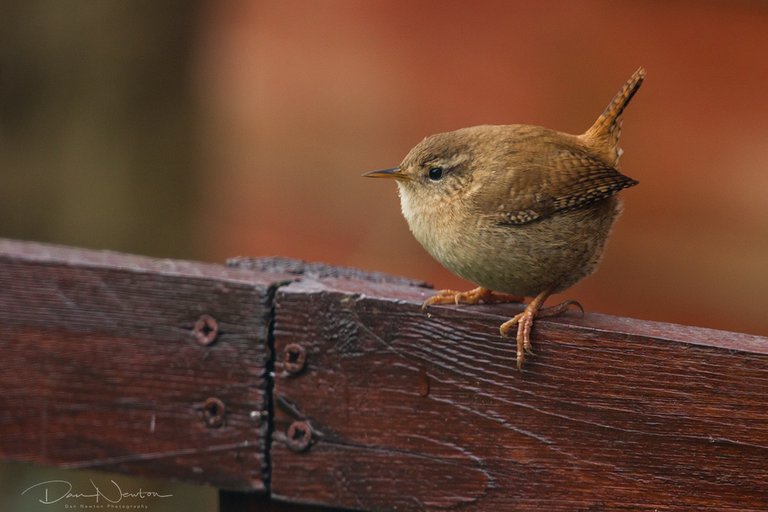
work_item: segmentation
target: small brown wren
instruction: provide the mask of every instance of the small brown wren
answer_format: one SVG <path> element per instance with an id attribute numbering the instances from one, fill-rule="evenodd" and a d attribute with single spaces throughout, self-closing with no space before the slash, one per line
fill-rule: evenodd
<path id="1" fill-rule="evenodd" d="M 423 307 L 435 304 L 521 302 L 526 297 L 533 297 L 525 310 L 500 326 L 501 335 L 505 335 L 517 324 L 517 367 L 522 368 L 526 352 L 531 353 L 531 330 L 534 318 L 561 313 L 576 301 L 568 301 L 550 308 L 541 308 L 549 295 L 566 289 L 593 272 L 598 265 L 605 242 L 622 207 L 617 192 L 638 183 L 618 171 L 618 162 L 622 152 L 618 145 L 623 111 L 644 80 L 646 71 L 639 68 L 588 130 L 579 136 L 530 125 L 481 125 L 429 136 L 413 148 L 398 167 L 370 172 L 363 176 L 396 179 L 402 211 L 414 236 L 430 254 L 455 274 L 480 286 L 467 292 L 443 290 L 425 301 Z"/>

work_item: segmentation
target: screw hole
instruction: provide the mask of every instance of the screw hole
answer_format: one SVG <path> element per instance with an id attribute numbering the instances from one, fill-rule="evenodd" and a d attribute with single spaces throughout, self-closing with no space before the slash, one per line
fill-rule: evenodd
<path id="1" fill-rule="evenodd" d="M 198 343 L 205 346 L 209 345 L 214 342 L 218 334 L 218 325 L 216 320 L 211 315 L 203 314 L 197 320 L 193 329 L 193 333 Z"/>
<path id="2" fill-rule="evenodd" d="M 285 347 L 283 356 L 284 368 L 288 373 L 295 374 L 299 373 L 306 367 L 306 351 L 304 347 L 297 343 L 290 343 Z"/>
<path id="3" fill-rule="evenodd" d="M 287 445 L 292 451 L 301 452 L 309 448 L 312 437 L 312 430 L 308 423 L 301 421 L 295 421 L 290 425 L 286 434 L 286 439 Z"/>
<path id="4" fill-rule="evenodd" d="M 203 405 L 203 413 L 205 421 L 208 427 L 213 428 L 218 428 L 224 424 L 225 406 L 223 402 L 217 398 L 208 398 Z"/>
<path id="5" fill-rule="evenodd" d="M 299 440 L 304 437 L 306 436 L 306 431 L 302 428 L 295 428 L 292 437 L 293 440 Z"/>

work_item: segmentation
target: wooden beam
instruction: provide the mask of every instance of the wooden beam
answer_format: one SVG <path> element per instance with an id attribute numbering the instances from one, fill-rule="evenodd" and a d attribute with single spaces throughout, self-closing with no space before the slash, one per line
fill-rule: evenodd
<path id="1" fill-rule="evenodd" d="M 202 483 L 232 490 L 265 490 L 268 413 L 267 400 L 268 330 L 271 317 L 271 295 L 276 284 L 290 277 L 189 262 L 163 260 L 0 239 L 0 401 L 0 457 L 68 468 L 92 468 Z"/>
<path id="2" fill-rule="evenodd" d="M 593 314 L 572 314 L 537 321 L 534 330 L 534 355 L 528 358 L 522 373 L 515 368 L 515 343 L 498 335 L 499 324 L 521 309 L 515 306 L 448 306 L 432 308 L 429 318 L 420 311 L 420 304 L 430 293 L 423 288 L 316 275 L 280 288 L 276 295 L 275 429 L 272 450 L 272 496 L 283 500 L 368 510 L 766 510 L 768 506 L 768 338 Z"/>
<path id="3" fill-rule="evenodd" d="M 88 467 L 209 484 L 223 488 L 222 505 L 262 507 L 270 487 L 273 500 L 364 510 L 768 510 L 768 401 L 768 338 L 591 314 L 540 319 L 533 330 L 534 351 L 522 372 L 515 370 L 514 344 L 496 333 L 500 323 L 521 309 L 517 306 L 442 306 L 425 316 L 419 305 L 431 293 L 420 284 L 380 274 L 282 260 L 238 261 L 242 269 L 0 240 L 0 453 L 2 457 L 70 468 Z"/>

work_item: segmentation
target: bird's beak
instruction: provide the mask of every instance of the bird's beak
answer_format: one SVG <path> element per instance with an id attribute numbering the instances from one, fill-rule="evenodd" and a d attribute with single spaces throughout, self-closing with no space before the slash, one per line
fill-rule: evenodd
<path id="1" fill-rule="evenodd" d="M 409 179 L 407 175 L 406 176 L 398 166 L 393 168 L 371 171 L 366 173 L 362 175 L 363 177 L 378 178 L 385 178 L 394 179 L 400 181 L 405 181 Z"/>

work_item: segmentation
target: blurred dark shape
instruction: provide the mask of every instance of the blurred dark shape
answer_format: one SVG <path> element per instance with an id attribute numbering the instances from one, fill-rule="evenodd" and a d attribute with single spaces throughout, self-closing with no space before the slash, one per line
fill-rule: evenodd
<path id="1" fill-rule="evenodd" d="M 159 2 L 151 1 L 54 2 L 35 0 L 26 2 L 2 2 L 0 12 L 0 236 L 57 242 L 88 247 L 103 247 L 153 255 L 188 256 L 191 234 L 188 213 L 197 178 L 192 101 L 188 68 L 198 22 L 198 3 L 179 0 Z"/>

